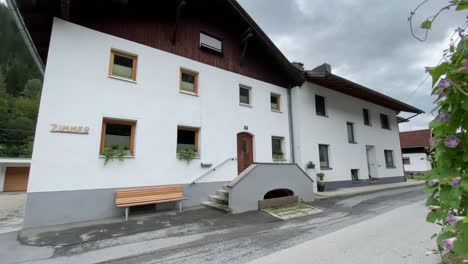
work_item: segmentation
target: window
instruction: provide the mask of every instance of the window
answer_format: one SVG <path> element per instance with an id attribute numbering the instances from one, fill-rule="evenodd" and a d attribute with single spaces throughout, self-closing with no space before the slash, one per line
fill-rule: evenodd
<path id="1" fill-rule="evenodd" d="M 359 181 L 359 170 L 357 169 L 351 169 L 351 175 L 352 181 Z"/>
<path id="2" fill-rule="evenodd" d="M 385 159 L 386 167 L 389 168 L 395 168 L 393 156 L 393 150 L 384 150 Z"/>
<path id="3" fill-rule="evenodd" d="M 371 126 L 369 112 L 369 110 L 364 108 L 363 111 L 363 116 L 364 124 L 368 126 Z"/>
<path id="4" fill-rule="evenodd" d="M 208 49 L 212 51 L 214 51 L 218 53 L 223 53 L 223 41 L 215 37 L 209 35 L 205 33 L 200 32 L 200 47 L 203 48 Z"/>
<path id="5" fill-rule="evenodd" d="M 272 111 L 276 111 L 279 112 L 280 110 L 280 95 L 272 93 L 271 92 L 271 97 L 270 95 L 271 101 L 271 109 Z"/>
<path id="6" fill-rule="evenodd" d="M 193 93 L 194 94 L 198 94 L 198 73 L 196 72 L 184 69 L 180 69 L 180 91 L 185 92 Z"/>
<path id="7" fill-rule="evenodd" d="M 198 156 L 198 145 L 199 129 L 197 128 L 178 126 L 177 137 L 177 153 L 184 149 L 193 149 Z"/>
<path id="8" fill-rule="evenodd" d="M 411 164 L 410 157 L 403 157 L 403 164 L 406 165 L 410 165 Z"/>
<path id="9" fill-rule="evenodd" d="M 274 160 L 282 160 L 284 159 L 284 155 L 282 150 L 282 146 L 283 138 L 279 137 L 272 137 L 272 156 Z"/>
<path id="10" fill-rule="evenodd" d="M 111 50 L 110 64 L 109 71 L 109 75 L 121 78 L 132 80 L 136 80 L 137 57 L 138 56 L 129 54 L 114 50 Z"/>
<path id="11" fill-rule="evenodd" d="M 315 102 L 316 110 L 316 114 L 320 116 L 326 116 L 326 110 L 325 101 L 325 97 L 317 95 L 315 95 Z"/>
<path id="12" fill-rule="evenodd" d="M 354 128 L 354 124 L 350 122 L 345 123 L 347 124 L 348 141 L 350 143 L 356 143 L 355 139 Z"/>
<path id="13" fill-rule="evenodd" d="M 326 169 L 330 168 L 329 157 L 329 145 L 324 145 L 320 144 L 319 147 L 319 152 L 320 168 L 322 169 Z"/>
<path id="14" fill-rule="evenodd" d="M 128 152 L 128 155 L 134 155 L 134 144 L 136 121 L 129 121 L 113 119 L 103 118 L 101 137 L 100 154 L 103 155 L 105 149 L 110 148 L 122 148 Z"/>
<path id="15" fill-rule="evenodd" d="M 388 116 L 384 114 L 380 114 L 381 126 L 384 129 L 390 129 L 390 126 Z"/>
<path id="16" fill-rule="evenodd" d="M 251 104 L 250 100 L 251 88 L 246 86 L 240 85 L 239 88 L 239 100 L 240 104 L 249 105 Z"/>

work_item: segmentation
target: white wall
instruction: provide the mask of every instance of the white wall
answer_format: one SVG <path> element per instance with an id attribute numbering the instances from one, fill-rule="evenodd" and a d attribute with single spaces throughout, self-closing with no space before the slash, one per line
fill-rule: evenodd
<path id="1" fill-rule="evenodd" d="M 403 176 L 403 172 L 398 128 L 395 111 L 313 84 L 306 82 L 302 87 L 296 87 L 292 89 L 292 107 L 294 130 L 294 144 L 297 163 L 303 168 L 307 162 L 311 160 L 316 164 L 317 172 L 320 172 L 318 148 L 318 144 L 328 144 L 330 153 L 329 157 L 332 170 L 322 170 L 326 175 L 326 181 L 336 181 L 351 180 L 351 169 L 359 169 L 359 179 L 368 179 L 368 171 L 366 153 L 366 144 L 375 146 L 377 165 L 377 178 Z M 316 115 L 315 104 L 315 93 L 325 97 L 328 118 Z M 394 150 L 394 161 L 396 168 L 386 168 L 384 156 L 384 149 Z M 346 122 L 354 122 L 356 144 L 348 143 Z M 382 129 L 380 122 L 380 113 L 387 114 L 389 118 L 391 129 Z M 372 126 L 364 126 L 362 108 L 369 108 Z"/>
<path id="2" fill-rule="evenodd" d="M 287 94 L 286 89 L 129 41 L 85 28 L 55 18 L 53 27 L 37 126 L 29 185 L 29 192 L 143 186 L 188 183 L 208 170 L 200 167 L 200 162 L 207 162 L 216 165 L 228 158 L 237 156 L 237 133 L 244 131 L 244 126 L 248 126 L 248 132 L 254 135 L 254 161 L 259 162 L 272 162 L 271 147 L 271 136 L 285 137 L 285 146 L 289 145 Z M 136 120 L 135 157 L 121 162 L 115 161 L 105 166 L 99 155 L 102 117 L 110 117 Z M 137 83 L 108 78 L 109 56 L 112 48 L 138 54 Z M 176 147 L 177 125 L 200 127 L 200 159 L 192 161 L 189 166 L 176 158 Z M 199 97 L 179 93 L 179 67 L 199 72 Z M 49 133 L 51 123 L 57 124 L 90 126 L 90 135 Z M 232 180 L 237 174 L 237 162 L 229 163 L 204 181 Z M 252 108 L 239 105 L 239 83 L 252 87 Z M 270 92 L 281 94 L 282 114 L 270 111 Z M 289 148 L 284 147 L 285 159 L 290 159 Z"/>
<path id="3" fill-rule="evenodd" d="M 406 172 L 419 172 L 428 171 L 431 169 L 431 165 L 427 158 L 427 155 L 424 153 L 411 153 L 407 154 L 403 154 L 403 157 L 406 157 L 410 158 L 410 164 L 405 164 L 404 167 Z"/>
<path id="4" fill-rule="evenodd" d="M 0 192 L 3 192 L 4 188 L 4 184 L 6 169 L 6 167 L 2 165 L 0 165 Z"/>

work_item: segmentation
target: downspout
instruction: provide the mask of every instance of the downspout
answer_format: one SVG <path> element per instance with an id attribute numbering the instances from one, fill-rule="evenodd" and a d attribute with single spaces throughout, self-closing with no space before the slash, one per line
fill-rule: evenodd
<path id="1" fill-rule="evenodd" d="M 291 159 L 292 163 L 296 163 L 295 160 L 294 141 L 293 118 L 292 120 L 292 108 L 291 89 L 291 84 L 289 84 L 288 87 L 288 93 L 287 91 L 288 97 L 288 120 L 290 139 L 290 147 Z"/>
<path id="2" fill-rule="evenodd" d="M 10 9 L 11 10 L 18 29 L 30 53 L 42 76 L 44 75 L 44 65 L 35 46 L 34 45 L 32 39 L 27 30 L 23 20 L 19 11 L 16 4 L 15 0 L 6 0 L 7 4 Z"/>

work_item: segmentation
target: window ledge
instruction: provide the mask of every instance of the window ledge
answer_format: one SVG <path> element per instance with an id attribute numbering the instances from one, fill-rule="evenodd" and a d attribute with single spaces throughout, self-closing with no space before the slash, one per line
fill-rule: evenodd
<path id="1" fill-rule="evenodd" d="M 329 118 L 329 116 L 327 115 L 315 114 L 320 117 Z"/>
<path id="2" fill-rule="evenodd" d="M 135 155 L 127 155 L 123 157 L 127 159 L 128 158 L 135 158 Z M 104 155 L 100 155 L 99 158 L 105 158 L 105 156 Z M 113 156 L 112 158 L 117 158 L 117 156 Z"/>
<path id="3" fill-rule="evenodd" d="M 394 166 L 392 167 L 385 167 L 388 169 L 396 169 L 398 167 Z"/>
<path id="4" fill-rule="evenodd" d="M 382 126 L 382 129 L 391 131 L 393 129 L 389 128 L 383 128 Z"/>
<path id="5" fill-rule="evenodd" d="M 279 113 L 283 113 L 281 111 L 275 110 L 272 109 L 271 112 Z"/>
<path id="6" fill-rule="evenodd" d="M 137 82 L 134 80 L 122 77 L 115 76 L 113 75 L 108 75 L 109 78 L 119 80 L 128 82 L 136 84 Z"/>
<path id="7" fill-rule="evenodd" d="M 179 93 L 193 96 L 197 97 L 200 96 L 196 93 L 187 91 L 179 90 Z"/>
<path id="8" fill-rule="evenodd" d="M 327 167 L 321 167 L 320 170 L 333 170 L 333 168 Z"/>
<path id="9" fill-rule="evenodd" d="M 287 161 L 287 159 L 273 159 L 274 162 L 283 162 Z"/>
<path id="10" fill-rule="evenodd" d="M 248 107 L 249 108 L 253 108 L 253 106 L 251 104 L 239 103 L 240 106 Z"/>
<path id="11" fill-rule="evenodd" d="M 363 124 L 366 126 L 372 127 L 372 125 L 370 124 Z"/>
<path id="12" fill-rule="evenodd" d="M 350 142 L 348 141 L 349 144 L 359 144 L 356 142 Z"/>

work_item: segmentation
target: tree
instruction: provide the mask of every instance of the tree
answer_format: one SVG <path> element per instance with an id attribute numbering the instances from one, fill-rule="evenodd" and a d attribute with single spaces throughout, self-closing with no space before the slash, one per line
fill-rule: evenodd
<path id="1" fill-rule="evenodd" d="M 32 98 L 38 99 L 40 97 L 42 85 L 42 81 L 39 79 L 29 79 L 25 86 L 22 94 L 27 97 Z"/>
<path id="2" fill-rule="evenodd" d="M 427 173 L 425 177 L 426 181 L 425 191 L 431 194 L 426 203 L 430 212 L 427 216 L 427 221 L 441 225 L 441 231 L 434 235 L 437 239 L 437 243 L 441 252 L 445 250 L 459 255 L 468 253 L 468 36 L 463 28 L 458 28 L 453 36 L 458 35 L 457 39 L 451 39 L 449 47 L 443 53 L 443 58 L 439 64 L 433 67 L 426 67 L 426 71 L 432 76 L 432 94 L 437 96 L 436 106 L 432 111 L 438 114 L 430 124 L 433 136 L 430 141 L 431 148 L 434 152 L 434 169 Z M 444 11 L 454 8 L 458 10 L 468 9 L 468 0 L 454 0 L 426 19 L 421 23 L 420 27 L 426 30 L 424 37 L 419 37 L 414 34 L 412 26 L 413 17 L 416 12 L 428 0 L 425 0 L 411 12 L 409 19 L 411 31 L 414 37 L 420 41 L 425 41 L 435 19 Z M 468 25 L 467 21 L 464 26 Z"/>

